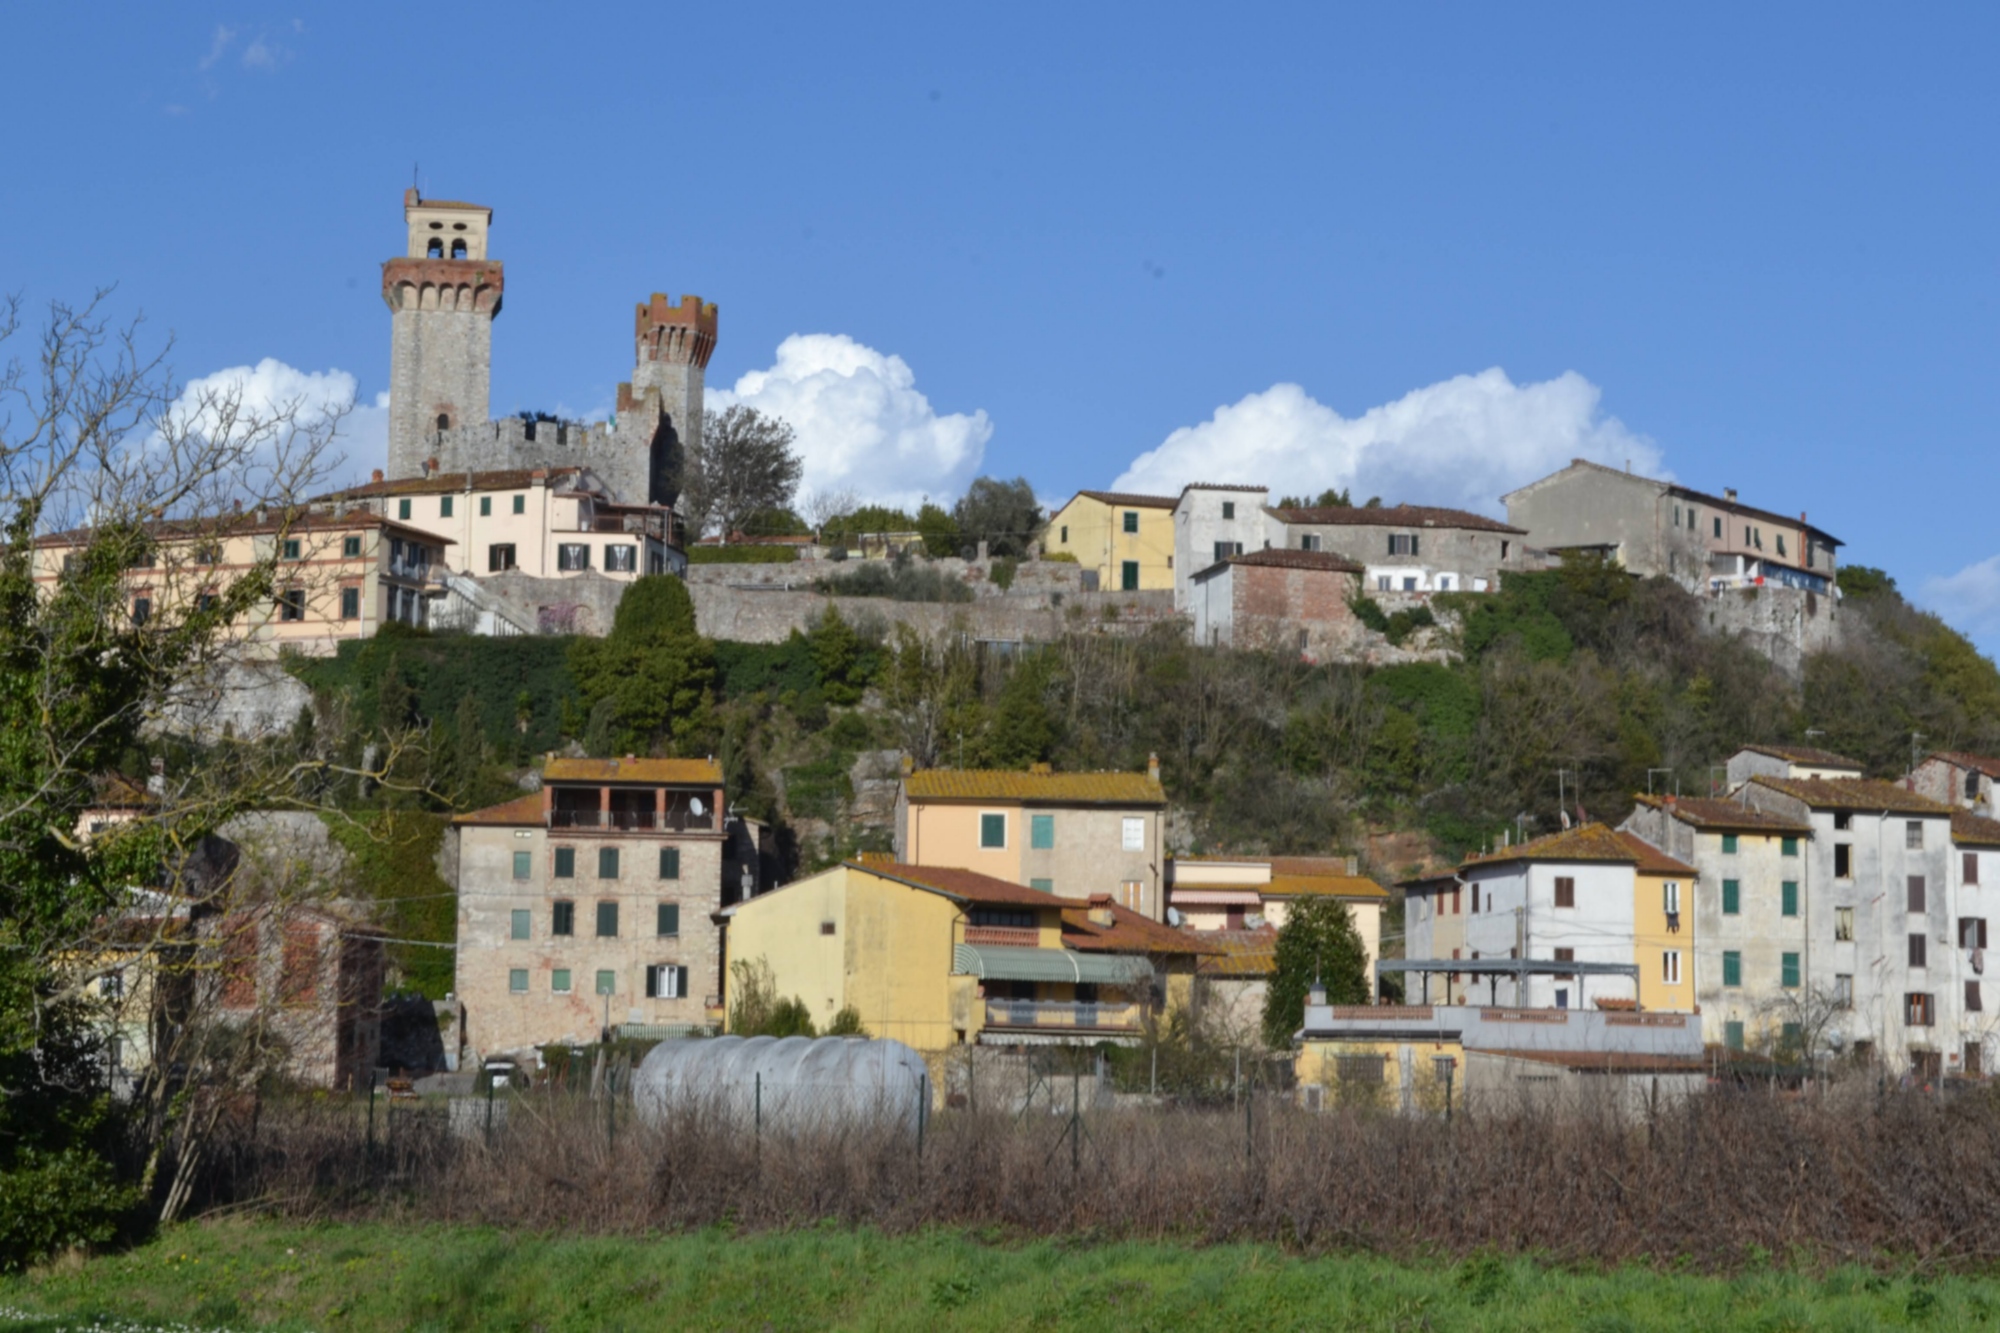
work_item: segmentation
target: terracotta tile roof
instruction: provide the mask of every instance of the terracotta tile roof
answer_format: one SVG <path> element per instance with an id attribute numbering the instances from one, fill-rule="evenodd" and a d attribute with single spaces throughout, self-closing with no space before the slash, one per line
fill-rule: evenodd
<path id="1" fill-rule="evenodd" d="M 1273 875 L 1337 875 L 1344 876 L 1353 873 L 1352 858 L 1344 856 L 1273 856 L 1268 858 Z"/>
<path id="2" fill-rule="evenodd" d="M 1917 794 L 1896 783 L 1875 779 L 1850 778 L 1832 779 L 1786 779 L 1760 776 L 1750 779 L 1753 783 L 1796 799 L 1815 809 L 1827 809 L 1941 815 L 1950 814 L 1952 807 Z"/>
<path id="3" fill-rule="evenodd" d="M 1228 484 L 1197 482 L 1185 484 L 1181 493 L 1184 496 L 1188 491 L 1199 490 L 1238 492 L 1268 492 L 1268 486 L 1251 484 Z"/>
<path id="4" fill-rule="evenodd" d="M 1037 773 L 1009 770 L 965 770 L 933 769 L 914 772 L 904 778 L 905 791 L 913 800 L 973 800 L 1043 802 L 1053 804 L 1164 805 L 1167 799 L 1160 782 L 1144 773 L 1115 772 Z"/>
<path id="5" fill-rule="evenodd" d="M 1608 474 L 1629 482 L 1660 487 L 1668 494 L 1682 498 L 1700 501 L 1705 507 L 1748 517 L 1759 518 L 1777 525 L 1796 525 L 1818 536 L 1830 545 L 1839 546 L 1845 544 L 1824 531 L 1805 522 L 1805 515 L 1788 516 L 1742 504 L 1734 500 L 1705 493 L 1674 483 L 1635 475 L 1625 470 L 1578 458 L 1572 460 L 1569 469 L 1582 468 Z M 1551 479 L 1546 477 L 1510 493 L 1518 494 Z"/>
<path id="6" fill-rule="evenodd" d="M 1507 1057 L 1578 1070 L 1615 1070 L 1627 1072 L 1690 1072 L 1704 1070 L 1705 1066 L 1700 1059 L 1686 1056 L 1612 1051 L 1575 1051 L 1481 1050 L 1477 1054 Z"/>
<path id="7" fill-rule="evenodd" d="M 1362 876 L 1349 876 L 1343 873 L 1335 875 L 1289 875 L 1275 874 L 1267 885 L 1257 886 L 1258 891 L 1267 898 L 1318 896 L 1357 899 L 1382 900 L 1388 897 L 1388 891 L 1372 880 Z"/>
<path id="8" fill-rule="evenodd" d="M 1527 531 L 1482 515 L 1448 508 L 1400 504 L 1393 507 L 1311 507 L 1270 510 L 1273 514 L 1288 524 L 1315 526 L 1402 527 L 1459 529 L 1525 535 Z"/>
<path id="9" fill-rule="evenodd" d="M 1209 944 L 1201 935 L 1161 924 L 1112 902 L 1107 895 L 1097 895 L 1087 904 L 1064 907 L 1062 914 L 1064 944 L 1079 951 L 1205 955 L 1220 952 L 1220 946 Z M 1110 926 L 1097 925 L 1088 919 L 1091 908 L 1108 908 L 1114 919 Z"/>
<path id="10" fill-rule="evenodd" d="M 1512 862 L 1636 862 L 1637 856 L 1612 830 L 1600 823 L 1593 822 L 1574 829 L 1543 836 L 1514 846 L 1466 858 L 1461 868 Z"/>
<path id="11" fill-rule="evenodd" d="M 1634 799 L 1638 804 L 1662 811 L 1696 829 L 1778 832 L 1801 835 L 1812 833 L 1811 824 L 1777 813 L 1758 809 L 1738 800 L 1699 798 L 1672 798 L 1635 793 Z"/>
<path id="12" fill-rule="evenodd" d="M 1633 833 L 1621 831 L 1616 834 L 1634 854 L 1637 859 L 1636 869 L 1641 873 L 1654 874 L 1670 874 L 1694 877 L 1699 873 L 1695 868 L 1667 854 Z"/>
<path id="13" fill-rule="evenodd" d="M 603 759 L 550 758 L 545 764 L 542 776 L 546 782 L 571 782 L 578 781 L 721 785 L 724 779 L 719 765 L 709 759 L 646 758 L 627 757 Z"/>
<path id="14" fill-rule="evenodd" d="M 1109 505 L 1131 507 L 1157 508 L 1171 510 L 1177 506 L 1177 497 L 1092 490 L 1080 490 L 1076 495 L 1094 499 Z"/>
<path id="15" fill-rule="evenodd" d="M 93 808 L 144 808 L 155 804 L 155 799 L 142 782 L 134 781 L 117 772 L 110 772 L 92 779 L 93 794 L 91 803 Z"/>
<path id="16" fill-rule="evenodd" d="M 457 825 L 507 826 L 541 826 L 544 822 L 543 798 L 537 791 L 500 804 L 455 816 L 452 822 Z"/>
<path id="17" fill-rule="evenodd" d="M 148 533 L 161 543 L 271 534 L 282 531 L 289 534 L 326 531 L 342 532 L 379 528 L 405 534 L 427 545 L 453 545 L 454 541 L 358 508 L 340 516 L 322 508 L 308 511 L 293 511 L 289 515 L 272 512 L 259 522 L 253 511 L 198 519 L 166 520 L 146 525 Z M 45 534 L 34 541 L 37 548 L 76 546 L 88 541 L 92 530 L 86 527 Z"/>
<path id="18" fill-rule="evenodd" d="M 1850 768 L 1859 773 L 1864 767 L 1859 761 L 1825 750 L 1807 746 L 1796 746 L 1777 744 L 1745 744 L 1739 749 L 1780 759 L 1790 763 L 1830 767 Z"/>
<path id="19" fill-rule="evenodd" d="M 1198 962 L 1198 973 L 1209 976 L 1264 977 L 1275 971 L 1275 950 L 1278 932 L 1267 926 L 1254 929 L 1197 932 L 1202 940 L 1213 945 L 1218 952 Z"/>
<path id="20" fill-rule="evenodd" d="M 2000 848 L 2000 821 L 1978 815 L 1966 810 L 1954 810 L 1952 817 L 1952 836 L 1954 843 L 1966 846 Z"/>
<path id="21" fill-rule="evenodd" d="M 1221 564 L 1284 568 L 1326 572 L 1361 573 L 1364 567 L 1338 552 L 1300 550 L 1288 548 L 1270 548 L 1229 556 Z"/>
<path id="22" fill-rule="evenodd" d="M 1937 759 L 1958 767 L 1972 769 L 1993 778 L 2000 778 L 2000 758 L 1987 757 L 1966 752 L 1935 752 L 1926 759 Z"/>
<path id="23" fill-rule="evenodd" d="M 419 198 L 413 204 L 405 206 L 436 209 L 487 212 L 493 211 L 489 206 L 462 201 Z"/>
<path id="24" fill-rule="evenodd" d="M 534 483 L 534 469 L 509 469 L 473 472 L 438 473 L 427 477 L 398 478 L 367 482 L 332 494 L 324 499 L 356 498 L 422 494 L 456 494 L 469 490 L 525 490 Z M 552 484 L 581 474 L 584 470 L 580 465 L 546 468 L 545 481 Z"/>
<path id="25" fill-rule="evenodd" d="M 1068 900 L 1055 897 L 1049 893 L 969 870 L 953 867 L 917 866 L 900 863 L 870 863 L 848 862 L 855 869 L 976 904 L 1034 907 L 1044 909 L 1063 906 Z"/>

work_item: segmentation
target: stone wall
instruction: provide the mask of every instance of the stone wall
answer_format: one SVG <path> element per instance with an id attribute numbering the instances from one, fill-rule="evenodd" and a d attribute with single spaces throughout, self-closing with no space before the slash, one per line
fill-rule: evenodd
<path id="1" fill-rule="evenodd" d="M 202 744 L 213 743 L 228 734 L 241 739 L 255 739 L 287 732 L 295 723 L 301 710 L 311 705 L 311 692 L 277 661 L 266 657 L 225 660 L 196 675 L 176 689 L 158 717 L 148 724 L 148 731 L 186 736 Z"/>
<path id="2" fill-rule="evenodd" d="M 1839 598 L 1773 584 L 1758 587 L 1728 589 L 1703 597 L 1704 628 L 1710 633 L 1735 634 L 1796 681 L 1802 674 L 1804 658 L 1811 653 L 1838 648 L 1844 639 L 1844 620 Z"/>

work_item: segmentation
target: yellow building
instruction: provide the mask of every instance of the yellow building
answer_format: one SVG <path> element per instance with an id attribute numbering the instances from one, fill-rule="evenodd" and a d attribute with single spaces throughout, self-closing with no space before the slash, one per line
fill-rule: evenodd
<path id="1" fill-rule="evenodd" d="M 1645 1011 L 1695 1012 L 1695 935 L 1693 910 L 1696 868 L 1667 855 L 1631 832 L 1617 834 L 1637 856 L 1634 879 L 1634 962 L 1640 967 L 1638 1005 Z"/>
<path id="2" fill-rule="evenodd" d="M 1045 543 L 1047 552 L 1073 555 L 1086 572 L 1095 574 L 1100 591 L 1171 590 L 1174 586 L 1173 554 L 1174 546 L 1173 514 L 1178 498 L 1087 490 L 1081 491 L 1052 518 Z"/>
<path id="3" fill-rule="evenodd" d="M 853 1008 L 869 1036 L 898 1040 L 921 1051 L 975 1043 L 989 1045 L 1131 1043 L 1138 1039 L 1149 1011 L 1187 1001 L 1197 956 L 1210 950 L 1195 937 L 1145 919 L 1100 896 L 1074 903 L 967 869 L 887 863 L 848 863 L 724 909 L 726 960 L 768 964 L 778 995 L 801 999 L 822 1029 L 843 1009 Z"/>
<path id="4" fill-rule="evenodd" d="M 1162 827 L 1166 801 L 1155 758 L 1145 773 L 1098 772 L 1056 773 L 1043 763 L 1028 770 L 922 770 L 905 775 L 896 805 L 896 859 L 910 865 L 959 867 L 1065 898 L 1080 899 L 1107 893 L 1122 907 L 1157 921 L 1164 916 Z"/>

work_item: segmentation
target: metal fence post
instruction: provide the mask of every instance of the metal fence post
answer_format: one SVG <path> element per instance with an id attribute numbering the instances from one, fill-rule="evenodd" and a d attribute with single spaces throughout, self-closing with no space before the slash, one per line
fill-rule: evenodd
<path id="1" fill-rule="evenodd" d="M 1158 1047 L 1156 1043 L 1151 1049 L 1149 1095 L 1156 1098 L 1158 1094 L 1157 1068 L 1158 1062 Z"/>
<path id="2" fill-rule="evenodd" d="M 368 1159 L 372 1164 L 375 1153 L 375 1094 L 376 1076 L 372 1066 L 369 1071 L 368 1090 L 368 1103 L 366 1149 Z"/>
<path id="3" fill-rule="evenodd" d="M 1072 1172 L 1073 1182 L 1080 1173 L 1080 1149 L 1082 1129 L 1080 1119 L 1080 1066 L 1073 1066 L 1073 1106 L 1071 1126 Z"/>

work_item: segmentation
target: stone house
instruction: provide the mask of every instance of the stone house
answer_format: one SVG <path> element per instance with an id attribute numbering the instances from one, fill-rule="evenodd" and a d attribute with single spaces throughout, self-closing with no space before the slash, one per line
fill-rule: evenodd
<path id="1" fill-rule="evenodd" d="M 305 1085 L 343 1091 L 367 1087 L 380 1050 L 382 997 L 386 967 L 385 932 L 364 922 L 359 905 L 334 902 L 319 904 L 269 902 L 208 918 L 197 925 L 202 952 L 214 964 L 207 974 L 218 1014 L 225 1023 L 256 1032 L 281 1056 L 281 1068 L 289 1077 Z"/>
<path id="2" fill-rule="evenodd" d="M 1231 557 L 1262 549 L 1268 538 L 1267 521 L 1263 511 L 1270 495 L 1267 487 L 1193 483 L 1184 488 L 1174 505 L 1172 565 L 1175 610 L 1189 611 L 1195 576 Z"/>
<path id="3" fill-rule="evenodd" d="M 716 1029 L 723 1016 L 722 954 L 715 914 L 759 881 L 751 864 L 730 865 L 732 845 L 740 857 L 756 857 L 755 839 L 731 835 L 720 768 L 708 759 L 551 759 L 545 762 L 540 791 L 453 820 L 458 914 L 457 998 L 465 1006 L 467 1042 L 484 1056 L 561 1042 L 594 1042 L 607 1032 L 684 1033 Z"/>
<path id="4" fill-rule="evenodd" d="M 1940 802 L 1990 814 L 1995 810 L 1995 783 L 2000 780 L 2000 759 L 1963 752 L 1936 752 L 1926 757 L 1911 774 L 1914 788 L 1919 794 Z"/>
<path id="5" fill-rule="evenodd" d="M 1863 777 L 1863 766 L 1857 761 L 1819 748 L 1779 744 L 1754 744 L 1743 746 L 1729 759 L 1726 772 L 1729 789 L 1733 791 L 1754 777 L 1769 777 L 1793 779 L 1842 779 Z"/>
<path id="6" fill-rule="evenodd" d="M 1295 653 L 1310 660 L 1336 660 L 1351 656 L 1365 629 L 1351 606 L 1359 593 L 1363 566 L 1333 552 L 1272 548 L 1230 555 L 1192 577 L 1187 600 L 1196 644 Z"/>
<path id="7" fill-rule="evenodd" d="M 1144 773 L 1105 772 L 1057 773 L 1044 763 L 1025 771 L 932 769 L 906 773 L 896 802 L 894 847 L 897 861 L 914 866 L 963 868 L 1070 900 L 1107 894 L 1122 908 L 1156 921 L 1165 916 L 1163 823 L 1166 801 L 1155 758 Z"/>
<path id="8" fill-rule="evenodd" d="M 1803 513 L 1793 517 L 1740 503 L 1733 489 L 1719 497 L 1577 458 L 1568 467 L 1502 496 L 1512 525 L 1526 530 L 1534 547 L 1554 552 L 1575 551 L 1602 554 L 1636 575 L 1670 577 L 1692 591 L 1776 584 L 1824 596 L 1834 593 L 1838 539 L 1809 523 Z"/>
<path id="9" fill-rule="evenodd" d="M 1175 585 L 1175 497 L 1086 490 L 1079 492 L 1051 518 L 1044 544 L 1048 553 L 1073 555 L 1084 572 L 1084 589 L 1094 591 L 1136 591 L 1172 589 Z"/>
<path id="10" fill-rule="evenodd" d="M 1362 588 L 1368 592 L 1483 592 L 1497 590 L 1501 573 L 1530 568 L 1523 530 L 1473 512 L 1404 504 L 1391 507 L 1322 507 L 1267 510 L 1269 547 L 1334 553 L 1364 565 Z"/>

